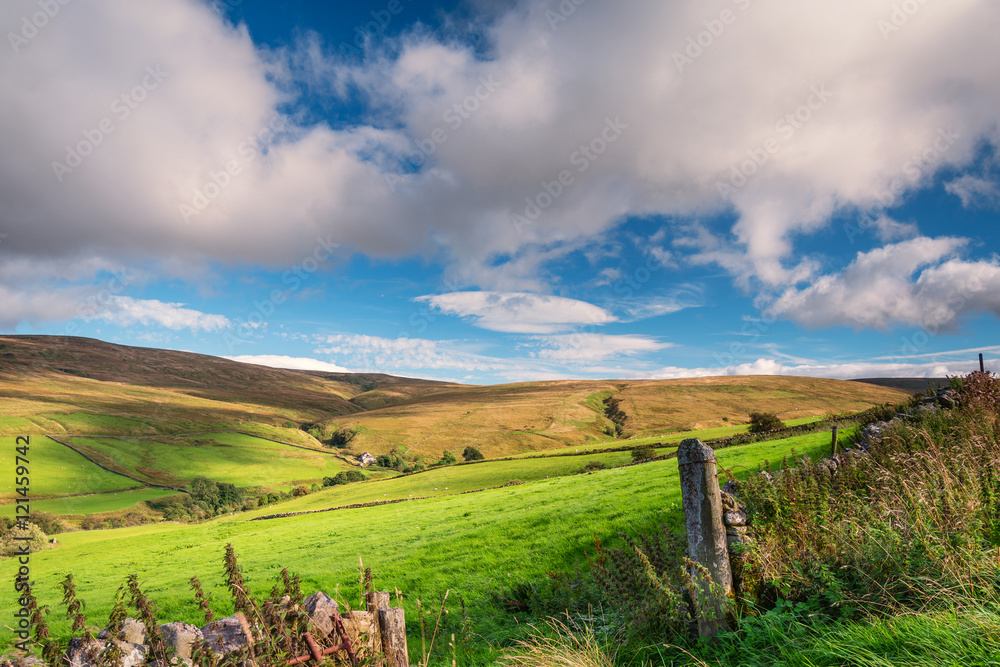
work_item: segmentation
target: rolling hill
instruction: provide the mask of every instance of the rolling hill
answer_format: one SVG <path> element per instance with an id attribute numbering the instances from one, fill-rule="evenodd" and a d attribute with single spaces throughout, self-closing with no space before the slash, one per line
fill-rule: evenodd
<path id="1" fill-rule="evenodd" d="M 72 459 L 79 478 L 94 482 L 72 490 L 38 489 L 46 497 L 135 488 L 138 484 L 181 488 L 195 477 L 205 475 L 242 486 L 310 483 L 350 466 L 348 459 L 361 452 L 386 453 L 399 447 L 433 462 L 447 450 L 459 453 L 467 446 L 476 446 L 489 458 L 702 429 L 739 430 L 751 410 L 769 410 L 788 420 L 861 410 L 878 403 L 898 401 L 908 395 L 899 389 L 855 382 L 795 377 L 714 377 L 677 380 L 568 380 L 473 386 L 368 373 L 350 374 L 271 369 L 193 353 L 122 346 L 91 339 L 41 336 L 0 336 L 0 436 L 51 435 L 43 450 L 54 455 L 50 465 L 53 481 L 70 469 L 64 459 Z M 326 442 L 339 428 L 356 433 L 345 449 L 332 449 Z M 609 404 L 617 405 L 622 432 L 616 434 L 607 412 Z M 0 497 L 9 496 L 11 489 L 0 489 Z"/>

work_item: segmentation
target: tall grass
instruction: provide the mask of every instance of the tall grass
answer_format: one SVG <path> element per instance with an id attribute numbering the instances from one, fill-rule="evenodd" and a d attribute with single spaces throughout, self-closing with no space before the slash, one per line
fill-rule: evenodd
<path id="1" fill-rule="evenodd" d="M 763 474 L 743 482 L 740 489 L 748 506 L 756 547 L 748 554 L 761 592 L 793 600 L 824 593 L 833 603 L 861 606 L 867 611 L 889 612 L 902 608 L 915 609 L 996 595 L 1000 586 L 1000 383 L 988 374 L 974 373 L 963 380 L 963 407 L 949 411 L 926 411 L 892 424 L 866 454 L 850 453 L 840 458 L 835 472 L 805 460 L 796 468 L 784 471 L 773 480 Z"/>

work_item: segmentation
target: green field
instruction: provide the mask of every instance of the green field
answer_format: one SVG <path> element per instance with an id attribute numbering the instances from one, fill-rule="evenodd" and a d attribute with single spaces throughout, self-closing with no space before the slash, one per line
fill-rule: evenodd
<path id="1" fill-rule="evenodd" d="M 32 512 L 45 512 L 55 514 L 81 516 L 98 513 L 113 512 L 131 507 L 141 502 L 177 494 L 176 492 L 161 489 L 137 488 L 130 490 L 96 494 L 79 495 L 41 500 L 32 500 L 30 504 Z M 0 505 L 0 516 L 15 516 L 14 504 Z"/>
<path id="2" fill-rule="evenodd" d="M 30 495 L 34 498 L 102 492 L 140 487 L 140 483 L 102 469 L 67 447 L 42 436 L 31 436 L 29 449 Z M 0 498 L 10 499 L 15 497 L 14 471 L 16 456 L 14 437 L 0 437 L 0 465 L 6 473 L 0 486 Z"/>
<path id="3" fill-rule="evenodd" d="M 91 624 L 105 624 L 114 592 L 128 573 L 136 572 L 160 608 L 160 618 L 202 624 L 185 582 L 193 575 L 199 576 L 213 594 L 216 613 L 229 614 L 233 608 L 222 586 L 221 552 L 227 541 L 235 544 L 253 590 L 266 593 L 283 566 L 302 577 L 305 592 L 321 589 L 356 604 L 356 565 L 360 556 L 375 570 L 377 587 L 404 590 L 408 617 L 414 619 L 416 596 L 426 599 L 450 589 L 454 600 L 464 598 L 472 620 L 473 644 L 482 659 L 490 644 L 500 647 L 521 632 L 515 620 L 491 603 L 490 593 L 505 591 L 519 583 L 543 579 L 547 571 L 564 571 L 583 560 L 595 537 L 612 544 L 618 532 L 645 531 L 662 522 L 677 530 L 682 523 L 676 461 L 668 460 L 588 474 L 542 479 L 502 489 L 381 506 L 260 521 L 248 521 L 249 515 L 228 516 L 200 525 L 161 524 L 113 530 L 76 532 L 60 535 L 60 547 L 31 556 L 31 571 L 40 601 L 58 610 L 58 582 L 69 572 L 73 572 Z M 519 465 L 521 476 L 533 470 L 528 464 L 551 464 L 579 469 L 590 456 L 456 466 L 430 473 L 344 487 L 275 506 L 272 511 L 285 511 L 318 500 L 330 507 L 383 491 L 383 498 L 407 496 L 427 484 L 490 486 L 504 483 Z M 816 434 L 718 450 L 719 467 L 742 474 L 768 459 L 774 464 L 791 450 L 817 457 L 826 455 L 830 434 Z M 68 636 L 68 625 L 56 610 L 50 618 L 57 636 Z M 12 559 L 0 562 L 0 576 L 11 581 L 16 567 Z M 13 600 L 6 596 L 0 604 L 0 614 L 11 618 Z M 0 647 L 10 640 L 9 630 L 0 629 Z M 452 632 L 460 619 L 453 612 L 449 621 Z M 411 652 L 418 645 L 411 634 Z"/>
<path id="4" fill-rule="evenodd" d="M 212 433 L 187 436 L 162 436 L 150 438 L 134 438 L 66 437 L 69 442 L 103 465 L 150 483 L 178 487 L 197 477 L 204 477 L 241 486 L 267 485 L 295 481 L 317 481 L 348 468 L 348 464 L 336 458 L 332 453 L 307 450 L 237 433 Z"/>
<path id="5" fill-rule="evenodd" d="M 247 515 L 252 516 L 281 512 L 313 510 L 365 502 L 413 497 L 442 496 L 503 485 L 513 480 L 525 482 L 576 474 L 589 462 L 600 461 L 609 467 L 620 466 L 631 462 L 630 452 L 609 453 L 574 456 L 562 456 L 510 461 L 490 461 L 436 468 L 423 472 L 395 478 L 391 481 L 376 481 L 334 486 L 312 494 L 281 503 L 268 510 L 257 510 Z M 658 454 L 670 453 L 674 448 L 663 448 Z"/>
<path id="6" fill-rule="evenodd" d="M 624 440 L 611 439 L 575 446 L 550 449 L 538 452 L 529 452 L 517 455 L 512 458 L 520 458 L 542 456 L 553 454 L 574 453 L 584 453 L 588 451 L 620 447 L 637 447 L 643 445 L 650 445 L 657 447 L 667 443 L 678 444 L 682 441 L 689 438 L 698 438 L 706 441 L 743 434 L 747 432 L 748 424 L 736 425 L 666 433 L 652 436 L 631 438 Z M 821 421 L 824 417 L 818 416 L 783 420 L 788 427 Z"/>

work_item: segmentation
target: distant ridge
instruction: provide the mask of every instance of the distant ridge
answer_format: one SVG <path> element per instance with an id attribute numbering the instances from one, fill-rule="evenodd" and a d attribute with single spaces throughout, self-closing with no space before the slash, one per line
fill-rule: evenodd
<path id="1" fill-rule="evenodd" d="M 893 388 L 914 393 L 921 393 L 926 391 L 929 385 L 933 388 L 937 388 L 938 385 L 945 387 L 950 383 L 947 377 L 941 378 L 863 378 L 852 380 L 855 381 L 885 387 Z"/>

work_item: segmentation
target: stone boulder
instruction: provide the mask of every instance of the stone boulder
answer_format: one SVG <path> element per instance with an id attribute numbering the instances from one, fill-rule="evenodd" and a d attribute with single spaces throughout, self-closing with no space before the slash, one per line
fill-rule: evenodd
<path id="1" fill-rule="evenodd" d="M 303 604 L 304 609 L 309 616 L 311 625 L 321 632 L 324 637 L 332 635 L 335 629 L 334 624 L 334 616 L 339 614 L 339 608 L 336 602 L 322 591 L 318 591 L 308 597 Z"/>
<path id="2" fill-rule="evenodd" d="M 140 620 L 129 617 L 123 623 L 121 640 L 135 644 L 144 644 L 146 637 L 146 629 L 144 623 Z M 98 639 L 106 640 L 110 638 L 110 633 L 106 626 L 97 636 Z"/>
<path id="3" fill-rule="evenodd" d="M 193 643 L 197 640 L 203 640 L 204 638 L 201 630 L 195 626 L 181 622 L 166 623 L 159 626 L 160 633 L 169 649 L 181 660 L 187 665 L 191 665 Z"/>
<path id="4" fill-rule="evenodd" d="M 90 642 L 86 642 L 81 638 L 72 638 L 65 656 L 69 667 L 96 667 L 101 661 L 101 656 L 109 650 L 109 642 L 102 639 L 95 639 Z M 142 644 L 115 640 L 115 643 L 122 652 L 122 656 L 116 664 L 116 667 L 135 667 L 146 664 L 147 647 Z"/>
<path id="5" fill-rule="evenodd" d="M 65 657 L 66 661 L 70 667 L 94 667 L 98 663 L 100 655 L 107 646 L 107 641 L 96 639 L 86 643 L 83 638 L 74 637 L 70 641 Z"/>
<path id="6" fill-rule="evenodd" d="M 22 657 L 14 655 L 0 655 L 0 667 L 46 667 L 46 664 L 39 658 L 32 656 L 28 656 Z"/>
<path id="7" fill-rule="evenodd" d="M 232 652 L 250 647 L 253 643 L 253 637 L 248 623 L 243 615 L 239 613 L 235 615 L 215 620 L 202 627 L 201 631 L 205 645 L 216 655 L 222 656 Z"/>

